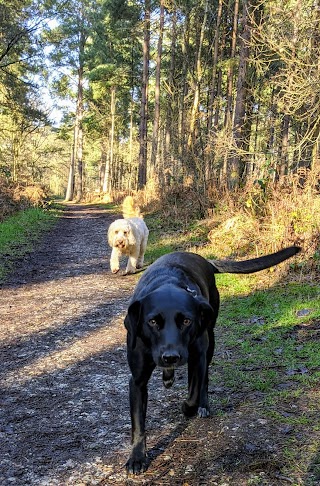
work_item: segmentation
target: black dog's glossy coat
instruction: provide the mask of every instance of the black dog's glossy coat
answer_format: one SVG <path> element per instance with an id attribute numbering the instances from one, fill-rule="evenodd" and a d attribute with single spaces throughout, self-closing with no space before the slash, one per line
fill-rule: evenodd
<path id="1" fill-rule="evenodd" d="M 163 368 L 163 382 L 168 389 L 174 381 L 174 368 L 188 364 L 188 396 L 182 407 L 184 414 L 189 417 L 197 414 L 201 417 L 209 416 L 208 393 L 208 367 L 212 359 L 214 348 L 214 328 L 219 308 L 219 295 L 215 282 L 215 273 L 252 273 L 275 265 L 298 253 L 299 247 L 290 247 L 276 253 L 251 260 L 240 262 L 213 260 L 208 261 L 200 256 L 192 253 L 176 252 L 161 257 L 148 268 L 136 286 L 125 320 L 127 332 L 127 356 L 132 376 L 130 382 L 130 405 L 132 428 L 132 453 L 126 465 L 128 473 L 139 474 L 147 468 L 146 453 L 145 422 L 148 396 L 147 385 L 151 375 L 156 366 Z"/>

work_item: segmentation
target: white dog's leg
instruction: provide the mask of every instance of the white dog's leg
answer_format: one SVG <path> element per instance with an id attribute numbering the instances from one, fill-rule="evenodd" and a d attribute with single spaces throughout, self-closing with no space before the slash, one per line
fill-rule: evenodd
<path id="1" fill-rule="evenodd" d="M 128 261 L 126 269 L 126 274 L 135 273 L 136 271 L 137 266 L 137 262 L 139 254 L 136 248 L 134 248 L 129 255 Z"/>
<path id="2" fill-rule="evenodd" d="M 143 267 L 144 259 L 144 255 L 146 250 L 148 238 L 143 238 L 141 242 L 139 256 L 137 261 L 136 268 L 140 269 L 141 268 Z"/>
<path id="3" fill-rule="evenodd" d="M 112 273 L 116 273 L 119 271 L 120 267 L 119 259 L 120 255 L 120 253 L 118 249 L 114 247 L 112 249 L 110 261 L 110 266 Z"/>

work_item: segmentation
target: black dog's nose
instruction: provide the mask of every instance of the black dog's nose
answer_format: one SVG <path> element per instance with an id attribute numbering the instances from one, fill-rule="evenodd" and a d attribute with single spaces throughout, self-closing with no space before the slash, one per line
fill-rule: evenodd
<path id="1" fill-rule="evenodd" d="M 181 358 L 180 354 L 176 351 L 172 350 L 167 351 L 163 352 L 162 357 L 161 355 L 163 363 L 167 365 L 173 365 L 177 363 L 180 359 Z"/>

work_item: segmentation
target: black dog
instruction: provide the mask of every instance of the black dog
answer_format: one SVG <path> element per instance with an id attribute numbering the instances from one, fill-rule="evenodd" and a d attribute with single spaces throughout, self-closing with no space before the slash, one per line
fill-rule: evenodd
<path id="1" fill-rule="evenodd" d="M 276 265 L 299 252 L 301 248 L 293 246 L 263 257 L 240 262 L 213 260 L 209 261 L 196 254 L 181 252 L 171 253 L 160 258 L 148 268 L 136 286 L 125 320 L 125 326 L 127 330 L 127 350 L 128 360 L 132 375 L 130 382 L 130 405 L 132 428 L 132 453 L 126 465 L 128 473 L 139 474 L 147 469 L 146 452 L 145 422 L 148 396 L 147 385 L 151 375 L 156 366 L 163 368 L 163 383 L 168 388 L 173 384 L 175 367 L 188 363 L 188 397 L 182 408 L 184 414 L 188 417 L 198 414 L 199 418 L 209 416 L 208 393 L 208 367 L 212 359 L 214 348 L 214 327 L 219 308 L 219 295 L 215 282 L 215 273 L 252 273 Z"/>

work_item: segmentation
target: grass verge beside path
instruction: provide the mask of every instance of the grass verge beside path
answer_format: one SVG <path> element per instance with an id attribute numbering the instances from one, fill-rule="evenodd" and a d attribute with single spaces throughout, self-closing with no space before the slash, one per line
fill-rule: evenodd
<path id="1" fill-rule="evenodd" d="M 44 232 L 49 231 L 56 223 L 60 212 L 64 210 L 66 204 L 58 201 L 51 204 L 50 209 L 34 208 L 30 208 L 19 212 L 1 222 L 0 223 L 0 284 L 2 284 L 8 274 L 12 271 L 15 261 L 22 258 L 31 251 L 33 250 L 35 244 L 43 236 Z M 100 204 L 98 203 L 94 205 L 109 212 L 121 211 L 122 209 L 113 204 Z M 92 204 L 88 203 L 83 205 L 89 206 Z"/>
<path id="2" fill-rule="evenodd" d="M 22 258 L 33 249 L 34 244 L 40 239 L 44 232 L 50 230 L 57 220 L 58 211 L 54 209 L 46 210 L 39 208 L 31 208 L 19 212 L 0 223 L 0 283 L 2 283 L 12 268 L 16 260 Z"/>
<path id="3" fill-rule="evenodd" d="M 290 272 L 290 279 L 285 272 L 279 273 L 266 270 L 253 275 L 217 275 L 217 284 L 221 298 L 221 307 L 217 325 L 217 343 L 213 362 L 210 371 L 210 383 L 209 387 L 213 414 L 221 417 L 225 424 L 231 424 L 236 414 L 238 422 L 233 426 L 227 425 L 236 439 L 238 446 L 251 447 L 249 453 L 240 454 L 235 458 L 239 470 L 247 471 L 248 482 L 242 484 L 271 484 L 263 481 L 263 475 L 273 466 L 279 473 L 279 483 L 299 485 L 320 485 L 320 389 L 320 291 L 319 282 L 301 282 L 299 273 Z M 146 254 L 146 262 L 150 263 L 163 254 L 177 250 L 190 250 L 209 258 L 215 257 L 205 235 L 200 226 L 194 225 L 187 231 L 178 231 L 166 226 L 162 221 L 146 216 L 146 221 L 150 230 L 150 239 Z M 269 444 L 274 451 L 264 465 L 254 458 Z M 209 451 L 207 459 L 210 464 L 211 459 Z M 230 466 L 222 463 L 221 468 Z M 261 430 L 257 433 L 256 424 Z M 226 247 L 226 256 L 230 253 Z"/>
<path id="4" fill-rule="evenodd" d="M 260 423 L 260 430 L 269 429 L 262 437 L 250 435 L 250 429 L 244 427 L 244 436 L 249 434 L 249 441 L 260 451 L 265 441 L 273 446 L 277 465 L 289 484 L 302 485 L 320 485 L 320 479 L 320 392 L 319 388 L 320 378 L 320 285 L 295 282 L 275 282 L 273 286 L 261 290 L 259 274 L 247 276 L 218 275 L 217 282 L 221 297 L 221 309 L 217 324 L 217 342 L 216 351 L 210 373 L 210 385 L 214 391 L 212 395 L 214 412 L 228 420 L 233 410 L 240 406 L 245 416 L 250 418 L 250 427 Z M 266 484 L 258 481 L 252 484 Z"/>

